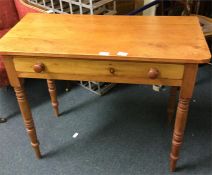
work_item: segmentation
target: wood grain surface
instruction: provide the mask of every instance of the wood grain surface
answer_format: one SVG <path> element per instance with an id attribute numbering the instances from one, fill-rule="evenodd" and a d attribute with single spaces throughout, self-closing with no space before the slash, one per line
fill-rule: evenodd
<path id="1" fill-rule="evenodd" d="M 0 41 L 0 52 L 4 55 L 25 55 L 59 57 L 73 57 L 81 59 L 125 60 L 132 61 L 140 61 L 178 63 L 204 63 L 209 62 L 210 53 L 199 24 L 197 17 L 192 16 L 188 17 L 176 17 L 124 16 L 106 16 L 74 15 L 40 14 L 28 14 L 9 32 Z M 127 56 L 117 56 L 118 51 L 129 53 Z M 110 52 L 109 56 L 105 56 L 99 55 L 99 52 Z"/>
<path id="2" fill-rule="evenodd" d="M 15 56 L 13 61 L 18 77 L 27 78 L 33 78 L 56 79 L 79 80 L 108 82 L 123 83 L 161 84 L 168 85 L 181 85 L 183 77 L 184 69 L 184 65 L 180 64 L 155 63 L 143 62 L 139 62 L 119 61 L 91 60 L 87 59 L 87 60 L 65 58 L 35 57 L 31 57 Z M 149 77 L 149 73 L 152 69 L 156 69 L 158 71 L 158 75 L 153 78 Z M 43 65 L 42 71 L 36 71 L 34 68 L 35 65 Z"/>

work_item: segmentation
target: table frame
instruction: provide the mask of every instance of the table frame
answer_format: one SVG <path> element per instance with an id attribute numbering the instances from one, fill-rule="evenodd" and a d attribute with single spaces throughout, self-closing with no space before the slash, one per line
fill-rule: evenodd
<path id="1" fill-rule="evenodd" d="M 189 107 L 189 103 L 192 96 L 193 91 L 195 83 L 197 71 L 198 71 L 198 64 L 190 63 L 184 63 L 184 71 L 181 85 L 180 86 L 180 91 L 179 98 L 176 115 L 174 130 L 173 134 L 171 151 L 170 156 L 170 170 L 175 171 L 177 161 L 179 158 L 180 148 L 182 144 L 183 140 L 184 132 L 186 124 Z M 30 108 L 24 89 L 21 79 L 24 78 L 32 78 L 25 75 L 25 77 L 21 76 L 17 73 L 14 62 L 13 58 L 16 56 L 4 56 L 4 61 L 5 65 L 9 78 L 11 84 L 14 88 L 19 105 L 22 114 L 23 120 L 33 148 L 35 152 L 37 158 L 41 158 L 41 154 L 39 146 L 39 142 L 37 138 L 36 131 L 31 112 Z M 58 114 L 58 104 L 56 96 L 56 90 L 55 86 L 54 81 L 46 77 L 48 80 L 48 85 L 51 96 L 52 105 L 54 106 L 56 115 Z M 140 84 L 158 84 L 157 78 L 150 82 L 146 79 L 142 80 L 138 83 L 138 80 L 132 78 L 130 82 L 118 80 L 119 83 L 131 83 Z M 174 98 L 173 92 L 170 98 L 170 104 L 168 108 L 169 112 L 169 115 L 173 115 L 175 109 L 173 104 Z M 61 78 L 61 76 L 57 77 L 57 79 L 74 80 L 68 74 Z M 175 91 L 177 87 L 173 80 L 173 83 L 167 83 L 173 87 L 171 91 Z M 98 77 L 97 81 L 102 78 L 102 81 L 110 81 L 110 78 L 104 79 L 104 77 Z M 33 78 L 39 78 L 40 78 L 40 74 L 34 74 Z M 90 77 L 83 76 L 85 77 L 83 78 L 89 80 Z M 111 82 L 115 80 L 111 77 Z M 82 80 L 80 79 L 74 79 L 77 80 Z"/>

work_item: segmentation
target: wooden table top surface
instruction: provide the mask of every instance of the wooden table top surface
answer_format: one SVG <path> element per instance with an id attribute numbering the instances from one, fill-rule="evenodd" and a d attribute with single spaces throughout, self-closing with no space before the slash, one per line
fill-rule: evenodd
<path id="1" fill-rule="evenodd" d="M 84 59 L 122 60 L 133 61 L 142 61 L 176 63 L 208 63 L 211 56 L 199 23 L 198 18 L 193 16 L 187 17 L 180 17 L 138 16 L 108 16 L 74 15 L 43 14 L 35 13 L 26 15 L 21 21 L 0 40 L 0 53 L 3 55 L 20 55 L 35 56 L 58 57 L 66 57 Z M 102 56 L 101 52 L 109 52 L 109 56 Z M 117 55 L 118 52 L 123 52 L 128 54 L 124 56 Z"/>

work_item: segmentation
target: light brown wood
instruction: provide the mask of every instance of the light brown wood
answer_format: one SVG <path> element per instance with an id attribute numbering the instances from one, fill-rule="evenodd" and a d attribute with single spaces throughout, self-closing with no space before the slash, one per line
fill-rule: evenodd
<path id="1" fill-rule="evenodd" d="M 59 104 L 57 100 L 57 96 L 56 87 L 54 80 L 52 80 L 48 79 L 47 81 L 48 89 L 50 94 L 51 100 L 55 115 L 58 116 L 59 116 L 59 110 L 58 108 Z"/>
<path id="2" fill-rule="evenodd" d="M 194 64 L 189 64 L 188 66 L 187 64 L 185 68 L 183 82 L 181 87 L 178 105 L 177 111 L 175 124 L 172 142 L 172 147 L 170 155 L 170 167 L 171 171 L 175 171 L 176 165 L 176 163 L 179 158 L 180 147 L 181 147 L 183 140 L 184 132 L 186 124 L 189 107 L 189 103 L 192 96 L 193 91 L 195 83 L 197 71 L 198 69 L 198 65 Z"/>
<path id="3" fill-rule="evenodd" d="M 158 78 L 161 73 L 159 72 L 161 71 L 157 69 L 159 68 L 151 67 L 148 72 L 148 76 L 150 79 L 154 79 Z M 182 78 L 182 77 L 181 76 L 181 78 Z"/>
<path id="4" fill-rule="evenodd" d="M 43 73 L 41 72 L 45 71 L 45 65 L 42 63 L 34 63 L 33 68 L 34 72 L 39 73 Z"/>
<path id="5" fill-rule="evenodd" d="M 210 53 L 199 24 L 198 18 L 193 16 L 187 17 L 179 17 L 129 16 L 112 16 L 78 15 L 36 14 L 28 14 L 10 31 L 0 41 L 0 52 L 4 55 L 27 55 L 40 56 L 61 57 L 85 59 L 123 60 L 134 61 L 138 61 L 178 63 L 204 63 L 209 62 L 210 57 Z M 98 54 L 103 51 L 109 52 L 111 56 L 102 56 Z M 129 53 L 127 56 L 117 56 L 118 51 Z M 55 25 L 55 21 L 57 21 L 57 25 Z"/>
<path id="6" fill-rule="evenodd" d="M 99 75 L 93 76 L 82 75 L 66 74 L 50 73 L 46 74 L 44 73 L 37 75 L 39 74 L 31 73 L 18 73 L 18 77 L 27 78 L 25 77 L 32 78 L 48 79 L 61 80 L 74 80 L 91 81 L 104 82 L 119 83 L 138 84 L 144 84 L 153 85 L 151 84 L 157 85 L 161 85 L 161 84 L 169 86 L 179 86 L 182 84 L 182 80 L 166 79 L 156 79 L 138 78 L 134 77 L 133 79 L 129 77 L 125 77 L 109 76 L 97 76 Z"/>
<path id="7" fill-rule="evenodd" d="M 22 116 L 26 129 L 27 132 L 31 142 L 31 144 L 35 152 L 37 158 L 41 158 L 41 155 L 39 146 L 39 142 L 37 138 L 36 131 L 29 104 L 23 87 L 22 82 L 23 82 L 22 79 L 19 79 L 15 70 L 15 68 L 13 62 L 13 57 L 9 56 L 4 56 L 4 62 L 7 72 L 10 82 L 11 86 L 14 88 L 19 106 L 22 114 Z"/>
<path id="8" fill-rule="evenodd" d="M 19 75 L 27 75 L 25 73 L 30 73 L 35 76 L 31 78 L 38 77 L 38 78 L 43 77 L 47 75 L 56 74 L 69 74 L 69 76 L 77 77 L 77 79 L 84 80 L 84 77 L 87 77 L 87 81 L 92 79 L 98 81 L 95 77 L 101 77 L 101 81 L 108 81 L 108 80 L 112 82 L 118 80 L 124 83 L 131 83 L 126 80 L 131 79 L 131 82 L 136 80 L 143 79 L 152 79 L 149 76 L 149 72 L 153 69 L 157 69 L 159 74 L 155 78 L 156 82 L 160 81 L 160 82 L 166 82 L 168 79 L 173 80 L 182 80 L 184 68 L 184 65 L 178 64 L 166 64 L 138 62 L 116 61 L 89 60 L 67 59 L 63 58 L 63 59 L 36 57 L 38 58 L 20 57 L 15 57 L 14 60 L 15 68 Z M 41 74 L 35 72 L 34 66 L 38 64 L 42 64 L 44 68 L 45 67 Z M 175 82 L 181 83 L 181 81 L 177 81 Z M 26 76 L 29 77 L 29 74 Z"/>
<path id="9" fill-rule="evenodd" d="M 22 115 L 25 124 L 26 130 L 27 132 L 31 141 L 31 144 L 35 152 L 37 158 L 41 158 L 41 155 L 39 145 L 39 141 L 38 141 L 36 132 L 33 119 L 32 116 L 30 108 L 25 94 L 23 87 L 14 87 L 14 88 L 19 105 Z"/>
<path id="10" fill-rule="evenodd" d="M 17 77 L 17 73 L 14 66 L 13 61 L 13 57 L 9 56 L 4 56 L 3 59 L 4 57 L 3 61 L 7 72 L 8 78 L 10 82 L 10 85 L 14 87 L 16 86 L 20 87 L 21 86 L 20 82 Z"/>
<path id="11" fill-rule="evenodd" d="M 37 156 L 40 157 L 40 153 L 34 125 L 27 100 L 19 78 L 38 78 L 49 79 L 48 83 L 50 91 L 52 94 L 52 102 L 56 103 L 56 91 L 53 80 L 55 79 L 68 80 L 88 80 L 123 83 L 154 84 L 177 86 L 181 86 L 172 142 L 172 149 L 170 155 L 170 165 L 171 171 L 175 170 L 177 161 L 182 143 L 187 117 L 189 102 L 192 95 L 197 71 L 199 63 L 209 62 L 211 56 L 207 46 L 202 32 L 196 17 L 140 17 L 102 16 L 52 15 L 30 14 L 25 17 L 19 24 L 0 41 L 0 51 L 4 56 L 4 60 L 10 81 L 15 88 L 16 93 L 28 133 Z M 117 56 L 118 51 L 127 52 L 128 56 Z M 110 56 L 103 56 L 98 54 L 103 51 L 110 52 Z"/>
<path id="12" fill-rule="evenodd" d="M 117 76 L 135 76 L 148 78 L 149 69 L 154 68 L 158 69 L 159 73 L 158 78 L 173 79 L 183 79 L 184 65 L 182 64 L 176 64 L 154 63 L 142 62 L 114 61 L 92 60 L 66 59 L 68 58 L 54 58 L 32 57 L 14 57 L 14 62 L 15 68 L 17 72 L 24 72 L 35 73 L 34 65 L 43 64 L 43 69 L 42 73 L 69 73 L 73 74 L 92 75 L 92 76 L 99 75 L 110 75 L 109 68 L 114 68 Z"/>

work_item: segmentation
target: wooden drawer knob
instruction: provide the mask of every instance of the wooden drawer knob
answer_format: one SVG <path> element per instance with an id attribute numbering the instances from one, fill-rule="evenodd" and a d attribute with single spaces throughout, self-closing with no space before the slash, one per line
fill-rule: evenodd
<path id="1" fill-rule="evenodd" d="M 115 69 L 114 68 L 110 68 L 109 70 L 111 74 L 114 74 L 115 73 Z"/>
<path id="2" fill-rule="evenodd" d="M 45 69 L 45 67 L 43 63 L 38 63 L 34 65 L 33 68 L 36 73 L 40 73 L 44 71 Z"/>
<path id="3" fill-rule="evenodd" d="M 150 68 L 149 72 L 148 73 L 148 77 L 151 79 L 156 79 L 159 75 L 160 73 L 158 69 L 156 68 Z"/>

